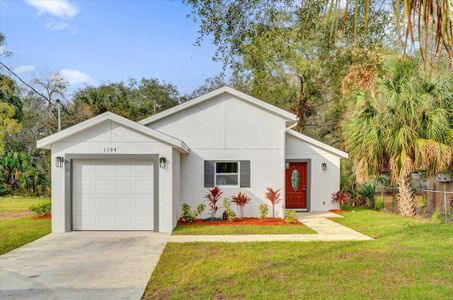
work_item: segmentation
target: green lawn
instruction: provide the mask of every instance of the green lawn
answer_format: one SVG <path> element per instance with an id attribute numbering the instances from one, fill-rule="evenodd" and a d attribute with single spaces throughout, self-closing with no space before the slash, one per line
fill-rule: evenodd
<path id="1" fill-rule="evenodd" d="M 299 243 L 295 242 L 231 243 L 192 243 L 186 244 L 168 243 L 144 295 L 144 299 L 188 298 L 219 299 L 244 298 L 283 299 L 292 298 L 321 299 L 330 298 L 353 299 L 451 299 L 453 292 L 453 225 L 440 225 L 427 222 L 369 210 L 359 210 L 355 212 L 344 213 L 345 218 L 334 220 L 376 238 L 376 241 L 350 242 L 311 242 Z"/>
<path id="2" fill-rule="evenodd" d="M 0 197 L 0 255 L 10 251 L 21 246 L 37 239 L 51 232 L 51 223 L 50 219 L 45 219 L 33 220 L 28 210 L 29 206 L 36 203 L 50 201 L 48 198 L 30 197 Z"/>
<path id="3" fill-rule="evenodd" d="M 243 225 L 225 225 L 227 226 L 219 225 L 215 226 L 209 225 L 179 225 L 173 230 L 173 235 L 216 235 L 261 234 L 315 234 L 316 232 L 306 226 L 294 225 L 269 225 L 265 226 Z"/>
<path id="4" fill-rule="evenodd" d="M 0 220 L 0 255 L 33 241 L 41 237 L 50 233 L 51 229 L 50 223 L 50 219 L 46 219 L 34 220 L 28 216 L 24 218 L 10 219 L 4 220 Z"/>

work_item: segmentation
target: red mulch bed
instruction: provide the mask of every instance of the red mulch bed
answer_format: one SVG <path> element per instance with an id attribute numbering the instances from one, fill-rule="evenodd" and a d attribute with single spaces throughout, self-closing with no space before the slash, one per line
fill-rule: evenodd
<path id="1" fill-rule="evenodd" d="M 336 213 L 345 213 L 350 211 L 346 211 L 341 209 L 331 209 L 333 210 L 329 210 L 329 212 Z"/>
<path id="2" fill-rule="evenodd" d="M 46 219 L 51 219 L 51 214 L 47 214 L 49 215 L 45 215 L 40 217 L 32 217 L 33 220 Z"/>
<path id="3" fill-rule="evenodd" d="M 298 220 L 296 224 L 288 224 L 284 219 L 276 218 L 266 218 L 262 219 L 256 218 L 235 218 L 233 222 L 230 222 L 226 220 L 211 220 L 197 219 L 192 223 L 186 223 L 185 221 L 181 220 L 178 221 L 178 225 L 211 225 L 216 226 L 220 225 L 224 226 L 233 225 L 256 225 L 260 226 L 285 225 L 295 225 L 304 226 Z"/>

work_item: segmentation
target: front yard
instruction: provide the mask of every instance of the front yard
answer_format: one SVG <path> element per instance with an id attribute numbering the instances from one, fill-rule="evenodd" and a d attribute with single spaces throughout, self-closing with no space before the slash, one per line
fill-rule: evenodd
<path id="1" fill-rule="evenodd" d="M 0 197 L 0 255 L 10 251 L 21 246 L 37 239 L 51 232 L 51 222 L 49 218 L 39 219 L 33 219 L 32 214 L 28 209 L 30 205 L 50 200 L 48 198 L 28 197 Z"/>
<path id="2" fill-rule="evenodd" d="M 314 299 L 335 298 L 355 299 L 360 298 L 376 298 L 380 299 L 399 298 L 422 298 L 449 299 L 453 293 L 453 226 L 435 224 L 425 221 L 401 217 L 391 214 L 367 210 L 344 213 L 345 218 L 334 220 L 373 237 L 376 241 L 354 242 L 309 242 L 305 243 L 289 242 L 237 243 L 168 243 L 144 294 L 144 299 L 189 298 L 308 298 Z"/>

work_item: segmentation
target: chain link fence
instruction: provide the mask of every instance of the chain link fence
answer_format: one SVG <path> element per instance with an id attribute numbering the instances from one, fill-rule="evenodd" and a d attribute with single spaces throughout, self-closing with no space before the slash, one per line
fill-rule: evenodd
<path id="1" fill-rule="evenodd" d="M 448 190 L 449 186 L 441 186 L 442 190 L 436 189 L 429 189 L 420 185 L 413 191 L 415 196 L 416 210 L 418 215 L 423 217 L 436 219 L 444 221 L 447 223 L 453 223 L 453 191 Z M 397 187 L 390 186 L 378 185 L 376 188 L 376 192 L 375 197 L 377 201 L 383 201 L 383 210 L 394 213 L 398 213 L 397 197 L 398 191 Z"/>

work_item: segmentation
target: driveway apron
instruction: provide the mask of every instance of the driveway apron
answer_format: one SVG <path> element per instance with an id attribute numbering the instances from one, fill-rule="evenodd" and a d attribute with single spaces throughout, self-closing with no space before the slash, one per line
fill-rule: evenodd
<path id="1" fill-rule="evenodd" d="M 140 231 L 129 232 L 95 231 L 86 231 L 82 232 L 58 233 L 51 234 L 4 255 L 0 256 L 0 299 L 140 299 L 170 235 L 168 234 Z"/>

